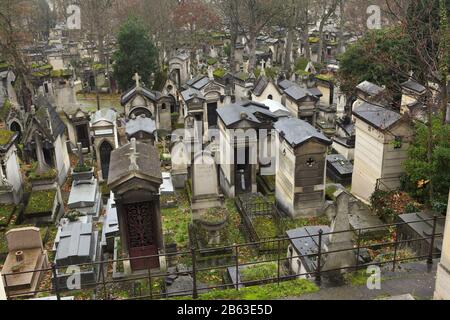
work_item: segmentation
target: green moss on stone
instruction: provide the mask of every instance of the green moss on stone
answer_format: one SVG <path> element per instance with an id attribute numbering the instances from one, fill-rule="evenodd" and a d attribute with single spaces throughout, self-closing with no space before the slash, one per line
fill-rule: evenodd
<path id="1" fill-rule="evenodd" d="M 56 194 L 56 190 L 46 190 L 40 191 L 32 192 L 26 208 L 25 210 L 25 214 L 33 214 L 51 212 L 53 209 Z"/>

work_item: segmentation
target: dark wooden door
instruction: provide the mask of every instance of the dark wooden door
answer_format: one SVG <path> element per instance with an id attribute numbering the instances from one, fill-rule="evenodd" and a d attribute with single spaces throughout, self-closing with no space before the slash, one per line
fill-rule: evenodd
<path id="1" fill-rule="evenodd" d="M 104 180 L 107 180 L 109 176 L 109 170 L 111 154 L 113 148 L 110 143 L 109 143 L 105 141 L 101 144 L 100 149 L 100 159 L 101 163 L 102 175 Z"/>
<path id="2" fill-rule="evenodd" d="M 250 163 L 250 157 L 249 150 L 248 146 L 244 149 L 235 148 L 235 186 L 236 194 L 251 193 L 251 182 L 252 166 Z"/>
<path id="3" fill-rule="evenodd" d="M 83 125 L 79 125 L 76 127 L 77 137 L 77 141 L 82 144 L 82 147 L 85 148 L 89 148 L 90 144 L 89 138 L 89 134 L 87 124 L 81 124 Z"/>
<path id="4" fill-rule="evenodd" d="M 141 257 L 146 257 L 158 254 L 157 238 L 155 224 L 153 205 L 152 201 L 134 204 L 126 205 L 125 208 L 127 227 L 127 233 L 129 254 L 131 259 L 131 267 L 133 271 L 158 268 L 160 267 L 159 261 L 158 257 L 139 259 L 135 259 Z"/>
<path id="5" fill-rule="evenodd" d="M 207 104 L 208 122 L 208 126 L 211 127 L 217 126 L 217 118 L 218 120 L 217 110 L 218 104 L 216 103 L 209 103 Z"/>

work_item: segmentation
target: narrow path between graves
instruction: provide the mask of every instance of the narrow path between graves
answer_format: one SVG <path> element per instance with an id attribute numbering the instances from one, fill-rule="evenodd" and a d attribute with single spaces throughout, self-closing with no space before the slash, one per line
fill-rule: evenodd
<path id="1" fill-rule="evenodd" d="M 417 300 L 429 300 L 433 299 L 436 277 L 437 262 L 435 262 L 431 271 L 428 273 L 426 263 L 418 263 L 405 265 L 402 270 L 395 272 L 389 272 L 383 273 L 384 280 L 381 284 L 381 290 L 369 290 L 366 285 L 360 286 L 353 286 L 349 285 L 340 287 L 322 289 L 314 294 L 310 294 L 295 298 L 288 298 L 288 300 L 371 300 L 382 299 L 400 295 L 411 294 Z"/>

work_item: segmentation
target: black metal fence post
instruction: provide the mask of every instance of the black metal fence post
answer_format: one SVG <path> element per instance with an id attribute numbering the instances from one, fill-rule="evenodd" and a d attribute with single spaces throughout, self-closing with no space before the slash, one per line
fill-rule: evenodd
<path id="1" fill-rule="evenodd" d="M 104 265 L 105 264 L 101 263 L 100 264 L 102 279 L 103 293 L 105 301 L 106 300 L 110 299 L 109 298 L 107 294 L 106 283 L 104 271 Z M 108 265 L 107 266 L 108 268 Z"/>
<path id="2" fill-rule="evenodd" d="M 321 269 L 322 251 L 322 242 L 323 230 L 319 230 L 319 232 L 318 237 L 319 235 L 318 244 L 317 263 L 316 275 L 315 279 L 318 285 L 320 286 L 321 284 Z"/>
<path id="3" fill-rule="evenodd" d="M 150 300 L 153 300 L 153 287 L 152 289 L 153 284 L 152 283 L 151 268 L 149 266 L 148 271 L 148 276 L 149 286 L 149 290 Z"/>
<path id="4" fill-rule="evenodd" d="M 397 259 L 398 249 L 398 241 L 399 243 L 398 237 L 399 237 L 398 233 L 398 229 L 396 226 L 396 233 L 394 245 L 394 250 L 393 263 L 393 267 L 392 271 L 395 272 L 396 268 Z"/>
<path id="5" fill-rule="evenodd" d="M 359 267 L 360 250 L 361 244 L 361 238 L 362 230 L 360 229 L 358 229 L 357 238 L 357 249 L 356 260 L 356 264 L 355 271 L 358 271 Z"/>
<path id="6" fill-rule="evenodd" d="M 236 243 L 235 246 L 235 255 L 236 253 L 235 262 L 236 280 L 236 290 L 239 291 L 240 278 L 239 275 L 239 247 Z"/>
<path id="7" fill-rule="evenodd" d="M 283 241 L 279 238 L 278 240 L 277 238 L 277 278 L 278 286 L 280 283 L 280 268 L 281 250 L 281 241 Z"/>
<path id="8" fill-rule="evenodd" d="M 59 291 L 58 277 L 57 274 L 56 264 L 53 263 L 51 266 L 53 278 L 55 290 L 55 295 L 56 293 L 57 300 L 61 300 L 61 299 Z"/>
<path id="9" fill-rule="evenodd" d="M 434 265 L 433 264 L 434 247 L 435 241 L 436 232 L 437 226 L 437 221 L 438 219 L 437 215 L 434 215 L 433 222 L 433 229 L 432 233 L 430 246 L 429 251 L 429 255 L 427 260 L 427 264 L 430 266 Z"/>
<path id="10" fill-rule="evenodd" d="M 193 286 L 193 298 L 194 300 L 198 298 L 197 283 L 197 272 L 196 259 L 196 255 L 195 248 L 191 246 L 192 267 Z"/>

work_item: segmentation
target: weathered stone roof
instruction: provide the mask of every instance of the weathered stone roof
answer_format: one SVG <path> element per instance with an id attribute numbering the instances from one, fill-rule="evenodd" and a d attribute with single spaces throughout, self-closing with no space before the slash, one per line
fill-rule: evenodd
<path id="1" fill-rule="evenodd" d="M 135 86 L 121 96 L 121 104 L 122 106 L 126 104 L 131 100 L 137 95 L 140 94 L 152 101 L 156 102 L 156 101 L 160 99 L 161 95 L 159 92 L 153 92 L 149 89 L 144 87 L 137 87 Z"/>
<path id="2" fill-rule="evenodd" d="M 423 94 L 426 90 L 426 88 L 422 85 L 419 83 L 411 79 L 401 84 L 402 88 L 406 88 L 407 89 L 415 92 L 419 94 Z"/>
<path id="3" fill-rule="evenodd" d="M 384 88 L 381 87 L 375 84 L 368 81 L 363 81 L 365 82 L 360 83 L 356 88 L 361 91 L 370 95 L 371 96 L 375 96 L 379 94 L 384 91 Z"/>
<path id="4" fill-rule="evenodd" d="M 369 124 L 378 129 L 383 130 L 389 129 L 391 127 L 395 124 L 402 118 L 401 114 L 383 107 L 366 102 L 357 108 L 353 110 L 353 115 L 359 119 Z"/>
<path id="5" fill-rule="evenodd" d="M 332 141 L 325 136 L 307 122 L 296 118 L 282 118 L 274 124 L 274 127 L 287 142 L 294 148 L 312 139 L 316 140 L 325 144 L 330 145 L 332 144 Z"/>
<path id="6" fill-rule="evenodd" d="M 240 102 L 233 104 L 217 109 L 218 116 L 220 117 L 226 126 L 229 126 L 244 120 L 252 122 L 256 124 L 261 124 L 263 123 L 258 116 L 259 115 L 273 120 L 277 120 L 277 116 L 271 112 L 269 107 L 263 104 L 251 101 L 249 102 Z"/>
<path id="7" fill-rule="evenodd" d="M 138 142 L 133 138 L 131 142 L 111 152 L 111 156 L 108 185 L 113 185 L 121 181 L 125 181 L 137 177 L 157 183 L 162 184 L 161 164 L 158 150 L 153 146 L 149 144 Z"/>
<path id="8" fill-rule="evenodd" d="M 129 137 L 141 131 L 146 133 L 153 134 L 154 133 L 156 129 L 156 125 L 154 120 L 143 116 L 139 116 L 134 119 L 131 119 L 127 122 L 126 127 L 126 133 Z"/>

